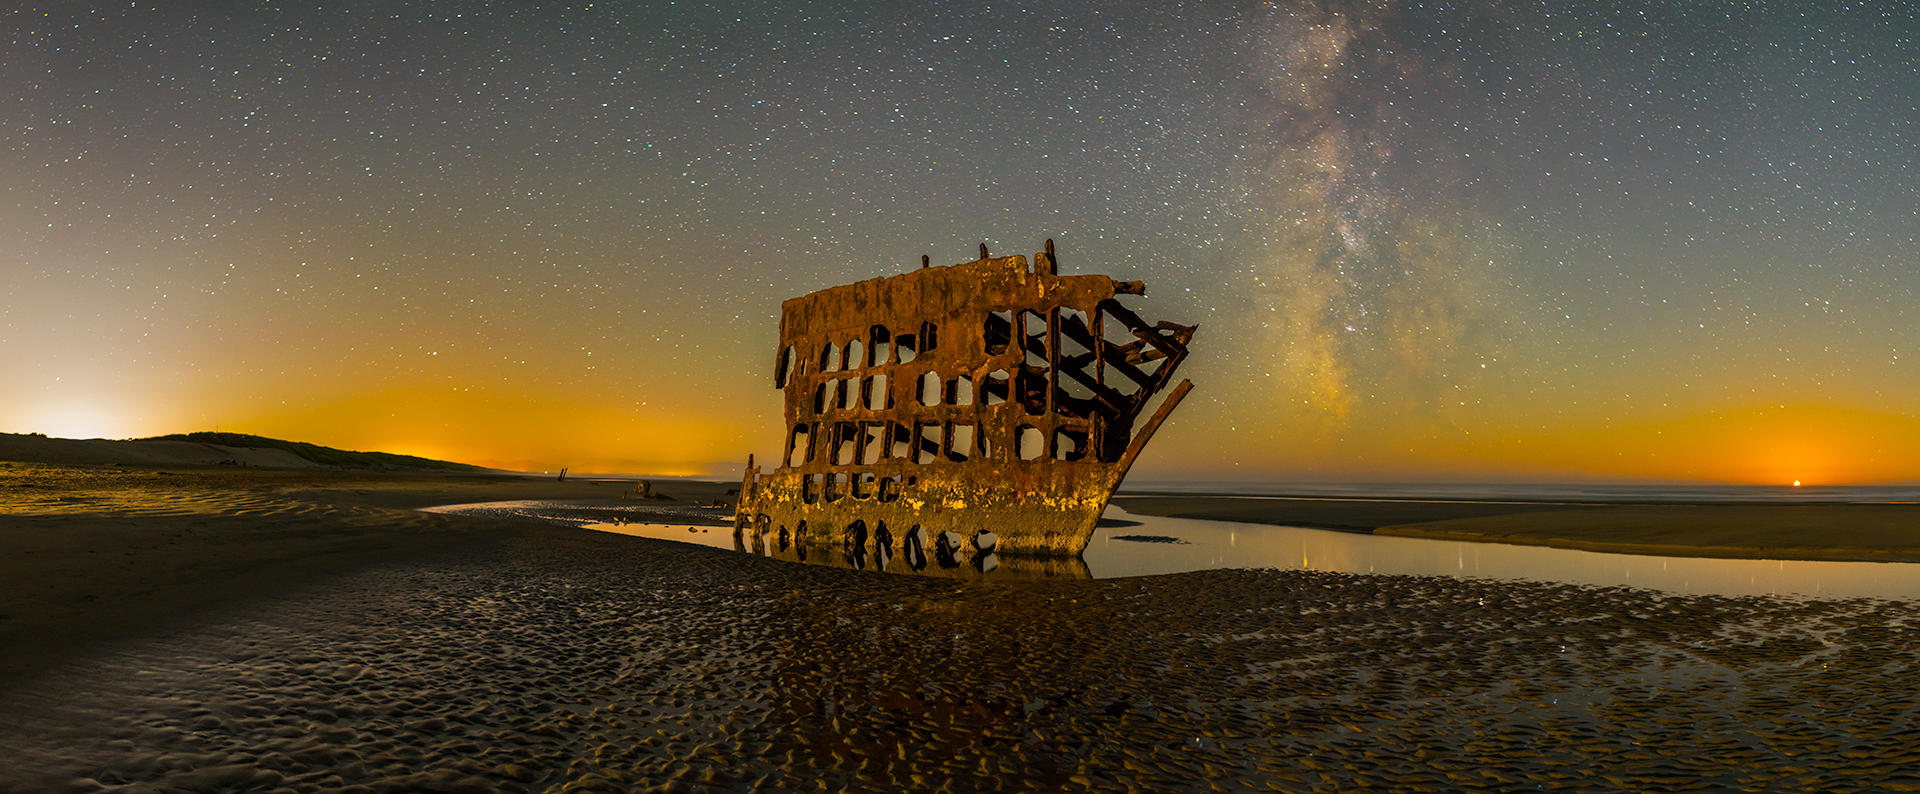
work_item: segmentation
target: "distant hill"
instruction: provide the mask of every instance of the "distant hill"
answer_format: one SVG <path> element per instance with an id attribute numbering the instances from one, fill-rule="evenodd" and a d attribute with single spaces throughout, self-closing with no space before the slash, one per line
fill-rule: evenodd
<path id="1" fill-rule="evenodd" d="M 347 451 L 301 442 L 294 442 L 244 434 L 203 432 L 127 440 L 49 438 L 41 434 L 0 434 L 0 460 L 56 464 L 203 465 L 235 465 L 274 468 L 305 468 L 336 467 L 364 469 L 382 469 L 482 471 L 484 467 L 389 453 Z"/>
<path id="2" fill-rule="evenodd" d="M 277 449 L 322 466 L 354 468 L 385 468 L 463 470 L 480 471 L 482 467 L 465 464 L 383 452 L 348 451 L 302 442 L 287 441 L 245 434 L 210 432 L 197 432 L 153 437 L 139 441 L 182 441 L 239 448 Z"/>

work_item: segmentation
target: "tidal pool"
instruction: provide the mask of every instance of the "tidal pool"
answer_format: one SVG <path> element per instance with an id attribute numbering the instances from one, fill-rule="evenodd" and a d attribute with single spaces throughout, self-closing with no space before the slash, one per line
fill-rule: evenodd
<path id="1" fill-rule="evenodd" d="M 1667 557 L 1603 553 L 1542 547 L 1392 537 L 1314 529 L 1136 515 L 1111 505 L 1080 561 L 973 554 L 970 548 L 945 560 L 930 551 L 913 560 L 898 552 L 881 559 L 869 551 L 855 556 L 834 549 L 780 547 L 776 539 L 735 538 L 730 528 L 664 524 L 588 524 L 588 528 L 753 553 L 804 563 L 966 579 L 1059 578 L 1115 578 L 1223 568 L 1259 568 L 1555 582 L 1599 586 L 1625 586 L 1688 594 L 1747 595 L 1796 595 L 1826 598 L 1920 599 L 1920 564 Z"/>

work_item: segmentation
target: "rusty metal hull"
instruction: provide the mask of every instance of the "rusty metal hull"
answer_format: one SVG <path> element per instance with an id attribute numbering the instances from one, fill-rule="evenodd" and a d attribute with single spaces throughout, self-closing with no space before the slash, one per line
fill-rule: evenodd
<path id="1" fill-rule="evenodd" d="M 775 381 L 786 393 L 786 445 L 780 465 L 768 473 L 750 463 L 743 476 L 735 526 L 742 538 L 783 537 L 806 546 L 899 550 L 907 536 L 961 538 L 970 546 L 987 546 L 996 535 L 1000 554 L 1077 556 L 1083 551 L 1108 500 L 1150 437 L 1192 386 L 1184 380 L 1167 391 L 1195 327 L 1163 322 L 1149 325 L 1117 301 L 1117 295 L 1144 293 L 1144 286 L 1097 275 L 1058 276 L 1050 240 L 1031 268 L 1022 256 L 978 260 L 822 290 L 784 303 Z M 1146 413 L 1164 389 L 1157 411 Z"/>

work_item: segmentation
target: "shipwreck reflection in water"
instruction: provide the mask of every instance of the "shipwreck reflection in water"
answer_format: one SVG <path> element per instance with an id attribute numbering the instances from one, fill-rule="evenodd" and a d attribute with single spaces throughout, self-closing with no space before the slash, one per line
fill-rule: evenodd
<path id="1" fill-rule="evenodd" d="M 971 549 L 958 537 L 928 536 L 924 531 L 883 539 L 874 532 L 857 548 L 810 547 L 787 535 L 743 533 L 737 541 L 730 528 L 648 524 L 594 525 L 597 529 L 705 545 L 807 564 L 969 580 L 1118 578 L 1221 568 L 1276 568 L 1339 572 L 1544 581 L 1603 586 L 1628 586 L 1692 594 L 1746 595 L 1791 594 L 1826 597 L 1920 598 L 1920 564 L 1662 557 L 1603 553 L 1541 547 L 1390 537 L 1312 529 L 1133 515 L 1111 505 L 1081 558 L 1021 557 Z"/>
<path id="2" fill-rule="evenodd" d="M 793 562 L 870 571 L 975 580 L 998 579 L 1087 579 L 1095 577 L 1081 558 L 1015 556 L 974 549 L 955 533 L 948 532 L 931 535 L 918 527 L 896 539 L 883 529 L 842 548 L 812 546 L 798 541 L 797 533 L 777 529 L 761 533 L 743 532 L 736 536 L 730 528 L 625 522 L 587 524 L 587 528 L 621 534 L 690 543 Z"/>

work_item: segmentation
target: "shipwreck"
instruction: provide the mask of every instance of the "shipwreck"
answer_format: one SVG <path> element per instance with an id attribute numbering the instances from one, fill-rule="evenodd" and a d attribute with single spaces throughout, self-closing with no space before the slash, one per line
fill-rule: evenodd
<path id="1" fill-rule="evenodd" d="M 971 545 L 982 559 L 997 554 L 1079 557 L 1111 495 L 1151 437 L 1192 387 L 1186 379 L 1168 389 L 1197 326 L 1146 321 L 1121 304 L 1118 297 L 1145 295 L 1144 284 L 1095 275 L 1059 275 L 1051 239 L 1030 265 L 1025 256 L 991 257 L 984 244 L 978 260 L 917 270 L 823 290 L 784 302 L 773 381 L 785 393 L 784 456 L 770 473 L 749 460 L 740 487 L 734 533 L 755 545 L 839 548 L 851 557 L 936 554 L 946 560 Z"/>

